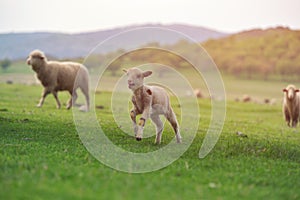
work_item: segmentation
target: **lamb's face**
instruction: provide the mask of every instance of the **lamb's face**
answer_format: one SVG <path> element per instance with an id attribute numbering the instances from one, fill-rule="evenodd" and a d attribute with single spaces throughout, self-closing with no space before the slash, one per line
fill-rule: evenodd
<path id="1" fill-rule="evenodd" d="M 289 100 L 293 100 L 296 96 L 299 91 L 299 89 L 297 89 L 293 86 L 288 86 L 287 88 L 283 89 L 283 92 L 287 93 L 286 94 L 287 99 Z"/>
<path id="2" fill-rule="evenodd" d="M 142 86 L 143 86 L 144 80 L 144 78 L 150 76 L 152 73 L 152 71 L 146 71 L 144 72 L 137 68 L 131 68 L 127 70 L 126 69 L 122 70 L 127 74 L 128 88 L 134 91 L 135 90 Z"/>
<path id="3" fill-rule="evenodd" d="M 36 50 L 32 51 L 29 55 L 27 61 L 26 59 L 27 64 L 32 66 L 35 71 L 39 69 L 42 66 L 41 63 L 45 62 L 46 58 L 43 52 L 42 52 L 38 50 Z"/>

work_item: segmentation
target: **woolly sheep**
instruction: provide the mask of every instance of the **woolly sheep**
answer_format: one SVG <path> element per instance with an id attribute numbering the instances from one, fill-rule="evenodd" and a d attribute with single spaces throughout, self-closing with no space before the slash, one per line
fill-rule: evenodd
<path id="1" fill-rule="evenodd" d="M 292 127 L 296 127 L 299 119 L 300 106 L 300 102 L 299 89 L 298 89 L 293 85 L 289 85 L 284 89 L 283 90 L 284 94 L 283 101 L 283 105 L 282 109 L 285 120 L 288 126 L 291 126 L 290 122 L 291 123 L 292 121 Z"/>
<path id="2" fill-rule="evenodd" d="M 45 99 L 48 94 L 52 93 L 56 100 L 57 108 L 61 108 L 61 105 L 57 95 L 57 91 L 67 91 L 71 94 L 71 98 L 69 100 L 67 104 L 67 109 L 70 109 L 75 102 L 77 98 L 77 93 L 76 91 L 79 87 L 85 96 L 86 102 L 86 106 L 82 106 L 79 110 L 85 111 L 89 111 L 89 77 L 88 70 L 82 65 L 78 63 L 72 62 L 68 62 L 48 61 L 46 57 L 42 51 L 38 50 L 33 50 L 29 55 L 27 60 L 27 64 L 32 66 L 33 71 L 35 71 L 37 77 L 43 85 L 44 89 L 42 93 L 42 96 L 37 106 L 38 107 L 42 107 Z"/>
<path id="3" fill-rule="evenodd" d="M 127 70 L 126 69 L 122 70 L 127 74 L 128 80 L 128 87 L 132 90 L 133 94 L 132 98 L 133 108 L 130 113 L 130 116 L 132 120 L 136 139 L 138 141 L 142 140 L 143 130 L 146 120 L 150 117 L 156 126 L 156 136 L 155 143 L 160 145 L 163 128 L 163 124 L 159 116 L 163 114 L 173 127 L 176 137 L 177 143 L 181 143 L 182 138 L 181 137 L 178 123 L 174 112 L 170 104 L 169 97 L 167 93 L 163 88 L 156 86 L 148 86 L 143 83 L 145 77 L 151 76 L 152 71 L 146 71 L 144 72 L 137 68 L 131 68 Z M 142 114 L 138 124 L 138 126 L 136 122 L 136 115 Z"/>

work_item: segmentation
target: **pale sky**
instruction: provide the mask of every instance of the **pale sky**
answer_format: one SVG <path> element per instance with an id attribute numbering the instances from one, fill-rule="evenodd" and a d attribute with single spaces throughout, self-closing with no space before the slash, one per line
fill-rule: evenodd
<path id="1" fill-rule="evenodd" d="M 300 29 L 300 0 L 194 0 L 153 0 L 149 1 L 139 0 L 84 0 L 86 1 L 76 0 L 0 0 L 0 33 L 15 32 L 23 32 L 44 31 L 74 33 L 100 30 L 122 26 L 149 23 L 161 23 L 165 24 L 178 23 L 182 23 L 200 26 L 231 33 L 254 28 L 264 28 L 278 26 L 288 26 L 294 29 Z"/>

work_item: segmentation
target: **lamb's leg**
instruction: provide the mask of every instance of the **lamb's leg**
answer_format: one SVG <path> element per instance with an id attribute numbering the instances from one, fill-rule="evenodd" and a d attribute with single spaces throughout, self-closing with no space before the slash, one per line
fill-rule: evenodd
<path id="1" fill-rule="evenodd" d="M 137 128 L 136 139 L 137 141 L 141 141 L 143 136 L 143 131 L 146 120 L 145 118 L 141 117 L 138 124 Z"/>
<path id="2" fill-rule="evenodd" d="M 177 142 L 177 143 L 181 143 L 182 142 L 182 138 L 180 134 L 179 126 L 177 121 L 176 116 L 172 109 L 173 108 L 170 108 L 168 113 L 165 116 L 172 126 L 174 130 Z"/>
<path id="3" fill-rule="evenodd" d="M 151 119 L 154 123 L 156 126 L 156 137 L 155 142 L 156 144 L 160 144 L 161 143 L 161 139 L 163 128 L 163 123 L 160 118 L 159 115 L 151 115 Z"/>
<path id="4" fill-rule="evenodd" d="M 142 115 L 142 116 L 139 121 L 137 128 L 136 140 L 139 141 L 143 140 L 142 139 L 144 126 L 146 122 L 146 121 L 149 117 L 150 113 L 150 104 L 147 104 L 144 102 L 147 106 L 145 107 L 143 112 Z"/>
<path id="5" fill-rule="evenodd" d="M 44 88 L 43 93 L 42 91 L 42 96 L 37 106 L 38 107 L 42 107 L 43 104 L 46 97 L 50 92 L 48 89 Z"/>
<path id="6" fill-rule="evenodd" d="M 135 137 L 137 136 L 138 126 L 137 128 L 136 119 L 136 112 L 133 110 L 131 110 L 130 113 L 130 115 L 133 125 Z"/>
<path id="7" fill-rule="evenodd" d="M 57 104 L 57 108 L 60 109 L 61 108 L 61 104 L 59 100 L 57 95 L 57 91 L 52 91 L 52 93 L 55 98 Z"/>

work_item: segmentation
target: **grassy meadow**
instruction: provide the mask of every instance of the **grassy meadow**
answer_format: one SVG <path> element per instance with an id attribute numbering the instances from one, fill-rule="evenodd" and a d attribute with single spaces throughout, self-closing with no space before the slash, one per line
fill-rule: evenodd
<path id="1" fill-rule="evenodd" d="M 281 89 L 288 83 L 253 80 L 240 80 L 227 76 L 223 76 L 228 99 L 226 118 L 222 133 L 214 149 L 203 159 L 199 159 L 198 154 L 210 121 L 210 101 L 206 99 L 198 99 L 201 117 L 196 137 L 190 147 L 180 158 L 170 165 L 157 171 L 141 174 L 133 174 L 121 172 L 110 168 L 97 161 L 86 149 L 82 143 L 75 128 L 72 111 L 64 109 L 56 110 L 54 97 L 49 96 L 42 108 L 36 108 L 42 89 L 41 85 L 23 84 L 22 74 L 12 73 L 0 73 L 0 195 L 0 199 L 300 199 L 300 128 L 288 128 L 283 121 L 281 110 Z M 109 138 L 118 145 L 130 151 L 153 151 L 161 147 L 153 144 L 154 137 L 147 138 L 140 142 L 123 133 L 114 122 L 111 112 L 111 92 L 98 92 L 95 97 L 97 106 L 102 106 L 95 110 L 99 121 L 110 133 Z M 243 94 L 248 94 L 262 102 L 266 98 L 277 98 L 276 105 L 269 105 L 251 102 L 247 103 L 232 101 L 237 97 L 242 97 Z M 162 135 L 162 145 L 166 144 L 174 134 L 168 125 Z M 68 100 L 68 93 L 58 93 L 62 103 Z M 236 131 L 243 132 L 247 137 L 238 137 Z M 12 79 L 16 82 L 10 85 L 5 83 L 7 79 Z M 172 97 L 172 104 L 175 108 L 177 104 L 176 99 Z M 32 81 L 32 73 L 24 76 Z M 183 139 L 186 136 L 182 130 Z"/>

